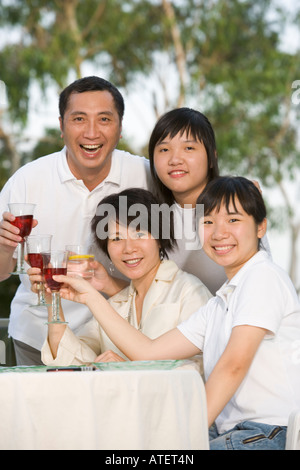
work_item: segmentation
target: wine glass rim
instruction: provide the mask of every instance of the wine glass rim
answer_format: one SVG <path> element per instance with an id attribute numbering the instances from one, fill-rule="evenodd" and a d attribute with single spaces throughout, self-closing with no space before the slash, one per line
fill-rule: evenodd
<path id="1" fill-rule="evenodd" d="M 30 235 L 25 238 L 29 239 L 30 237 L 30 239 L 37 238 L 49 237 L 53 237 L 53 235 L 47 234 L 32 234 L 34 235 Z"/>
<path id="2" fill-rule="evenodd" d="M 46 251 L 45 253 L 67 253 L 67 250 L 48 250 L 50 251 Z"/>
<path id="3" fill-rule="evenodd" d="M 23 206 L 35 206 L 38 204 L 30 203 L 8 203 L 8 206 L 18 206 L 16 205 Z"/>

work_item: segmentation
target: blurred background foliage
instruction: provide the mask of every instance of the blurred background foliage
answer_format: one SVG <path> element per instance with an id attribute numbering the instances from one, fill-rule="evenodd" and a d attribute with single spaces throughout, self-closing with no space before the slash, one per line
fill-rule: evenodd
<path id="1" fill-rule="evenodd" d="M 299 124 L 299 106 L 292 101 L 292 83 L 300 77 L 300 44 L 284 47 L 287 30 L 298 31 L 300 12 L 300 6 L 296 0 L 288 10 L 281 2 L 274 0 L 88 0 L 2 0 L 0 6 L 0 83 L 5 84 L 6 98 L 0 96 L 0 190 L 11 174 L 22 165 L 31 160 L 60 149 L 62 145 L 58 128 L 46 129 L 38 141 L 28 141 L 25 132 L 29 117 L 33 84 L 45 96 L 50 88 L 58 93 L 72 80 L 83 75 L 86 66 L 118 86 L 122 92 L 129 93 L 142 83 L 151 96 L 150 104 L 154 122 L 164 112 L 177 106 L 190 106 L 198 109 L 207 115 L 215 128 L 221 172 L 239 174 L 258 179 L 265 188 L 277 188 L 282 198 L 282 207 L 272 207 L 272 201 L 268 201 L 271 222 L 276 225 L 279 220 L 289 226 L 291 245 L 289 273 L 299 288 L 296 270 L 298 261 L 296 247 L 300 231 L 294 200 L 289 197 L 287 183 L 296 178 L 300 160 L 298 128 Z M 0 316 L 9 311 L 9 302 L 17 281 L 13 279 L 0 284 Z M 126 137 L 120 143 L 125 149 L 138 153 Z M 147 139 L 138 151 L 146 155 Z M 145 97 L 143 93 L 139 99 L 145 106 Z"/>

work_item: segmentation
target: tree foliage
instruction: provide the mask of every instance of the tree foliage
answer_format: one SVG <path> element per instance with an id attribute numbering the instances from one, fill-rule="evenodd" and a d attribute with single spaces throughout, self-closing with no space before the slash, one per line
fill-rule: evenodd
<path id="1" fill-rule="evenodd" d="M 149 72 L 152 64 L 151 54 L 160 47 L 161 34 L 156 25 L 160 23 L 160 10 L 150 2 L 144 1 L 140 2 L 116 0 L 15 0 L 11 2 L 3 2 L 0 6 L 0 25 L 15 32 L 19 39 L 10 41 L 1 49 L 0 60 L 1 79 L 8 85 L 9 110 L 13 119 L 26 122 L 28 110 L 28 94 L 29 84 L 36 79 L 44 89 L 53 81 L 60 89 L 66 85 L 70 70 L 80 77 L 83 62 L 92 61 L 106 71 L 117 86 L 123 86 L 131 80 L 138 71 Z"/>
<path id="2" fill-rule="evenodd" d="M 156 70 L 154 94 L 161 85 L 164 94 L 170 94 L 161 107 L 156 106 L 156 116 L 172 107 L 186 105 L 196 108 L 208 115 L 216 132 L 221 171 L 247 175 L 258 179 L 266 186 L 277 186 L 282 191 L 285 207 L 294 238 L 298 231 L 294 205 L 286 196 L 284 181 L 293 178 L 300 161 L 298 140 L 299 107 L 292 103 L 292 82 L 300 78 L 299 45 L 288 51 L 282 47 L 282 33 L 289 23 L 299 24 L 300 8 L 289 13 L 275 0 L 103 0 L 3 0 L 0 4 L 0 30 L 5 34 L 0 53 L 0 77 L 7 85 L 9 107 L 6 114 L 20 135 L 27 121 L 30 99 L 30 85 L 37 82 L 43 91 L 54 84 L 58 91 L 73 77 L 81 77 L 83 64 L 90 64 L 97 75 L 104 75 L 119 87 L 134 86 L 137 79 L 145 85 L 145 91 Z M 13 133 L 5 131 L 0 114 L 0 185 L 18 165 L 28 160 L 28 155 L 18 156 L 18 146 Z M 36 155 L 45 150 L 44 145 L 57 145 L 56 136 L 47 134 Z M 157 57 L 168 59 L 158 63 Z M 144 106 L 144 95 L 140 104 Z M 296 259 L 294 251 L 291 258 Z"/>

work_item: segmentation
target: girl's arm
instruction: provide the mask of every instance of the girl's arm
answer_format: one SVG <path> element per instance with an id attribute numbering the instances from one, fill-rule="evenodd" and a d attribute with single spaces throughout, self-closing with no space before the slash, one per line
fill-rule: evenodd
<path id="1" fill-rule="evenodd" d="M 211 425 L 235 393 L 238 388 L 245 377 L 261 342 L 267 332 L 265 329 L 247 325 L 233 327 L 231 336 L 224 352 L 207 380 L 206 387 L 208 415 L 208 424 Z"/>
<path id="2" fill-rule="evenodd" d="M 103 329 L 116 346 L 131 360 L 181 359 L 190 357 L 200 352 L 198 348 L 185 338 L 183 334 L 176 328 L 159 337 L 154 340 L 150 339 L 132 326 L 117 313 L 102 295 L 91 286 L 87 281 L 77 278 L 62 276 L 55 276 L 54 279 L 64 283 L 64 287 L 60 291 L 63 298 L 85 304 L 91 311 Z"/>

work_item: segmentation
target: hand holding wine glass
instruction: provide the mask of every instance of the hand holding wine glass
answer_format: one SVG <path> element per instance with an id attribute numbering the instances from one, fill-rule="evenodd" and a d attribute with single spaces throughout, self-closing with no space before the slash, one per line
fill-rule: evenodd
<path id="1" fill-rule="evenodd" d="M 18 234 L 21 239 L 18 245 L 17 264 L 16 271 L 10 274 L 18 275 L 27 273 L 24 267 L 24 257 L 25 237 L 29 236 L 33 227 L 33 218 L 34 210 L 36 206 L 35 204 L 17 203 L 12 203 L 8 204 L 10 213 L 14 216 L 14 220 L 11 217 L 10 224 L 20 230 Z M 17 235 L 16 231 L 13 232 Z"/>
<path id="2" fill-rule="evenodd" d="M 52 320 L 49 322 L 50 324 L 55 323 L 63 324 L 67 323 L 60 319 L 60 296 L 59 292 L 63 284 L 62 282 L 57 281 L 53 279 L 53 276 L 58 275 L 67 275 L 67 251 L 52 251 L 48 253 L 43 253 L 43 274 L 47 285 L 51 292 L 52 296 Z"/>
<path id="3" fill-rule="evenodd" d="M 83 304 L 87 305 L 87 303 L 96 297 L 101 295 L 91 284 L 90 282 L 80 277 L 76 277 L 61 275 L 55 275 L 54 277 L 55 281 L 61 283 L 60 296 L 64 299 Z"/>
<path id="4" fill-rule="evenodd" d="M 29 264 L 32 268 L 39 268 L 41 271 L 42 276 L 43 274 L 43 257 L 42 253 L 49 253 L 51 250 L 51 245 L 52 235 L 33 235 L 26 238 L 27 256 L 27 260 Z M 48 305 L 45 299 L 45 291 L 44 284 L 42 281 L 36 283 L 38 294 L 38 303 L 34 307 L 47 307 Z"/>
<path id="5" fill-rule="evenodd" d="M 103 265 L 95 260 L 95 257 L 85 246 L 79 245 L 68 245 L 64 248 L 68 251 L 68 265 L 67 276 L 80 276 L 89 281 L 96 290 L 103 292 L 110 296 L 111 296 L 118 292 L 123 288 L 127 286 L 128 282 L 124 280 L 113 278 L 107 271 Z"/>
<path id="6" fill-rule="evenodd" d="M 0 243 L 2 249 L 7 248 L 7 251 L 14 251 L 22 240 L 19 234 L 20 229 L 11 223 L 15 220 L 15 216 L 9 212 L 3 212 L 2 219 L 0 223 Z"/>

